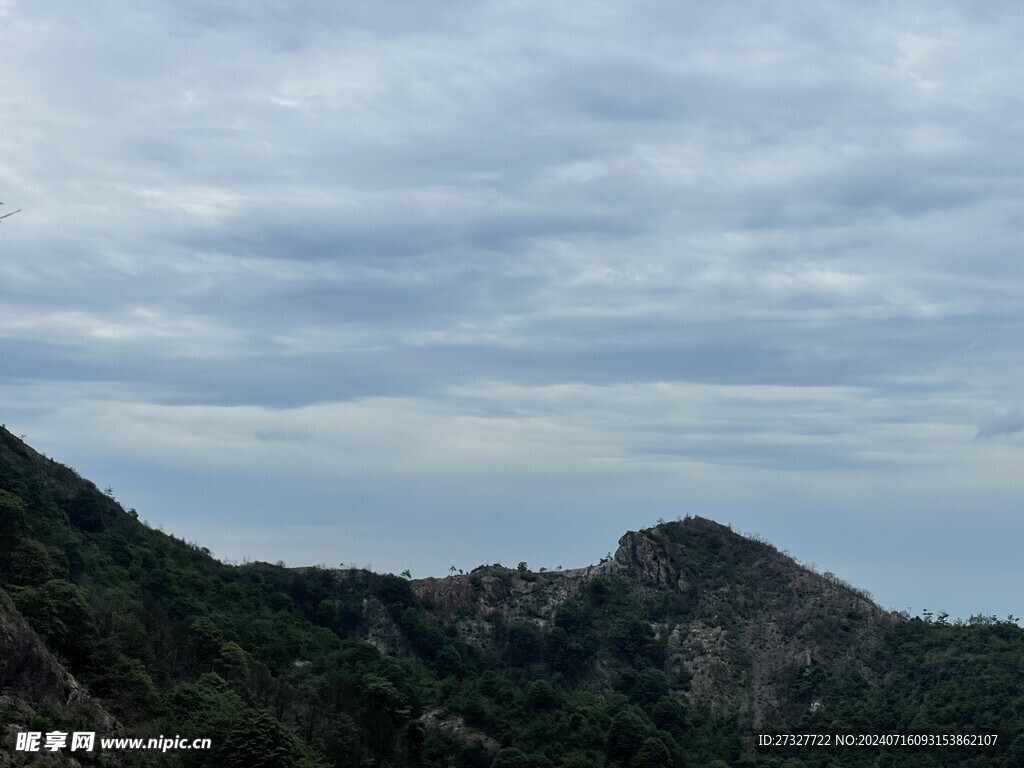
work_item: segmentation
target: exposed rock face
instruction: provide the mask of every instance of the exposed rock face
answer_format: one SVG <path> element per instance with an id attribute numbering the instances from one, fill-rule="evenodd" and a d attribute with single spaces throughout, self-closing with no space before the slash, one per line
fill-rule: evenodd
<path id="1" fill-rule="evenodd" d="M 16 694 L 36 702 L 56 702 L 62 704 L 67 701 L 69 691 L 66 681 L 69 677 L 45 647 L 41 640 L 29 626 L 4 590 L 0 589 L 0 690 L 6 695 Z"/>
<path id="2" fill-rule="evenodd" d="M 643 533 L 631 531 L 623 535 L 618 542 L 618 547 L 613 557 L 613 562 L 618 566 L 634 573 L 642 582 L 655 586 L 668 586 L 675 581 L 671 566 L 659 555 L 657 543 Z"/>
<path id="3" fill-rule="evenodd" d="M 16 766 L 80 766 L 68 751 L 48 752 L 14 752 L 18 732 L 39 729 L 30 725 L 43 712 L 60 729 L 93 730 L 98 736 L 126 736 L 118 722 L 96 702 L 62 666 L 46 648 L 43 642 L 22 616 L 7 593 L 0 588 L 0 724 L 0 768 L 12 768 Z M 107 766 L 152 765 L 152 761 L 143 753 L 99 756 L 93 753 L 93 763 Z"/>
<path id="4" fill-rule="evenodd" d="M 494 754 L 501 746 L 498 741 L 478 729 L 467 726 L 463 718 L 456 715 L 443 716 L 439 710 L 430 710 L 422 715 L 419 719 L 426 726 L 440 730 L 456 738 L 466 744 L 477 744 L 489 753 Z"/>
<path id="5" fill-rule="evenodd" d="M 453 576 L 446 579 L 429 578 L 414 583 L 414 590 L 420 599 L 433 605 L 446 619 L 452 619 L 476 602 L 476 591 L 468 576 Z"/>
<path id="6" fill-rule="evenodd" d="M 424 603 L 435 608 L 445 619 L 456 621 L 463 630 L 467 624 L 483 620 L 528 620 L 544 627 L 569 597 L 575 594 L 589 578 L 591 571 L 598 572 L 597 568 L 579 569 L 538 573 L 514 570 L 497 566 L 487 566 L 476 569 L 472 574 L 457 575 L 442 579 L 430 578 L 413 582 L 413 590 Z M 467 632 L 473 636 L 479 632 Z"/>

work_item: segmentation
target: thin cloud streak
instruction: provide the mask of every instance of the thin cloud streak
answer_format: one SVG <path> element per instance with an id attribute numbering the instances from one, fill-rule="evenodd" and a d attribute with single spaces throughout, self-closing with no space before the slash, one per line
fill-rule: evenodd
<path id="1" fill-rule="evenodd" d="M 981 439 L 990 438 L 1001 435 L 1013 435 L 1024 431 L 1024 414 L 1019 407 L 1012 409 L 1007 409 L 997 413 L 979 427 L 975 439 Z"/>

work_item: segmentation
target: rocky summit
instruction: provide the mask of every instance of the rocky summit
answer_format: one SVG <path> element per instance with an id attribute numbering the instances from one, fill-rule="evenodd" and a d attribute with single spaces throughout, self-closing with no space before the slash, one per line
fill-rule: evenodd
<path id="1" fill-rule="evenodd" d="M 815 574 L 768 544 L 744 537 L 713 521 L 696 517 L 623 534 L 611 559 L 588 568 L 540 573 L 489 566 L 468 574 L 412 582 L 415 594 L 457 628 L 460 637 L 483 656 L 497 654 L 512 625 L 541 637 L 558 627 L 559 615 L 590 612 L 593 623 L 616 628 L 623 606 L 641 606 L 644 626 L 618 628 L 661 650 L 660 665 L 673 685 L 692 702 L 708 704 L 718 711 L 737 711 L 756 728 L 781 723 L 807 709 L 828 706 L 826 691 L 812 688 L 796 699 L 788 694 L 793 682 L 811 669 L 826 669 L 833 675 L 876 683 L 884 673 L 883 634 L 900 618 L 877 607 L 866 594 L 829 575 Z M 612 663 L 589 665 L 576 682 L 594 691 L 613 687 Z"/>

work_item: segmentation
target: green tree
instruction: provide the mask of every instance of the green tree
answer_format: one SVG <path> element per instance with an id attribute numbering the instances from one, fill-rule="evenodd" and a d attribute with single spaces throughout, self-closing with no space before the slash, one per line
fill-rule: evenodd
<path id="1" fill-rule="evenodd" d="M 217 621 L 207 616 L 199 616 L 190 623 L 189 628 L 196 661 L 200 668 L 209 670 L 213 662 L 219 655 L 225 639 L 221 624 L 226 622 Z"/>
<path id="2" fill-rule="evenodd" d="M 401 737 L 402 745 L 405 756 L 413 765 L 418 765 L 423 761 L 424 746 L 427 737 L 426 730 L 422 723 L 417 720 L 411 720 L 405 727 L 402 732 Z"/>
<path id="3" fill-rule="evenodd" d="M 541 679 L 529 683 L 525 690 L 524 702 L 529 709 L 534 712 L 554 709 L 560 702 L 560 693 L 548 680 Z"/>
<path id="4" fill-rule="evenodd" d="M 536 626 L 531 622 L 519 620 L 514 622 L 509 626 L 507 643 L 505 649 L 505 657 L 512 666 L 522 667 L 539 661 L 543 658 L 544 650 L 544 643 L 540 632 Z"/>
<path id="5" fill-rule="evenodd" d="M 643 706 L 647 706 L 653 704 L 668 693 L 670 685 L 666 676 L 661 670 L 653 668 L 645 668 L 638 674 L 630 691 L 630 699 Z"/>
<path id="6" fill-rule="evenodd" d="M 469 668 L 459 650 L 458 646 L 452 642 L 447 642 L 435 658 L 435 669 L 439 676 L 444 677 L 450 675 L 461 677 L 468 673 Z"/>
<path id="7" fill-rule="evenodd" d="M 671 696 L 665 696 L 655 704 L 652 714 L 655 725 L 660 729 L 668 733 L 679 742 L 685 736 L 690 726 L 690 720 L 687 708 L 679 699 Z"/>
<path id="8" fill-rule="evenodd" d="M 64 580 L 52 579 L 40 587 L 23 587 L 12 590 L 11 595 L 21 612 L 33 627 L 46 641 L 50 649 L 61 655 L 74 666 L 82 664 L 88 659 L 95 639 L 95 623 L 84 592 L 77 586 Z"/>
<path id="9" fill-rule="evenodd" d="M 102 671 L 93 679 L 94 690 L 105 698 L 115 715 L 130 720 L 148 719 L 156 712 L 160 699 L 160 695 L 150 675 L 139 660 L 118 654 L 111 660 L 103 659 Z"/>
<path id="10" fill-rule="evenodd" d="M 364 696 L 364 728 L 376 766 L 382 766 L 391 755 L 394 737 L 398 728 L 409 716 L 409 710 L 404 699 L 392 683 L 378 675 L 368 674 L 363 678 Z"/>
<path id="11" fill-rule="evenodd" d="M 361 745 L 360 730 L 350 715 L 342 711 L 336 718 L 330 732 L 325 741 L 327 755 L 334 764 L 340 768 L 356 768 L 363 765 L 363 753 Z"/>
<path id="12" fill-rule="evenodd" d="M 250 710 L 241 716 L 224 738 L 223 746 L 219 751 L 220 765 L 226 768 L 297 768 L 302 757 L 302 753 L 293 734 L 277 720 L 263 712 Z"/>
<path id="13" fill-rule="evenodd" d="M 499 750 L 494 757 L 491 768 L 549 768 L 552 764 L 545 756 L 537 754 L 527 754 L 517 748 L 512 747 Z"/>
<path id="14" fill-rule="evenodd" d="M 86 532 L 97 532 L 104 529 L 107 515 L 107 505 L 109 501 L 96 490 L 87 488 L 79 488 L 72 499 L 68 509 L 69 518 L 72 525 Z"/>
<path id="15" fill-rule="evenodd" d="M 661 740 L 653 736 L 645 739 L 636 755 L 630 763 L 630 768 L 672 768 L 672 763 L 669 751 Z"/>
<path id="16" fill-rule="evenodd" d="M 205 673 L 196 681 L 179 684 L 165 698 L 164 708 L 166 713 L 163 727 L 166 732 L 177 732 L 194 737 L 207 737 L 211 734 L 224 734 L 235 724 L 246 710 L 245 704 L 224 679 L 215 673 Z"/>
<path id="17" fill-rule="evenodd" d="M 1006 755 L 1004 762 L 1005 768 L 1018 768 L 1024 765 L 1024 735 L 1017 735 L 1011 743 Z"/>
<path id="18" fill-rule="evenodd" d="M 29 586 L 40 586 L 54 577 L 54 567 L 53 560 L 45 545 L 34 539 L 25 538 L 21 540 L 12 553 L 11 560 L 12 580 L 15 584 Z"/>
<path id="19" fill-rule="evenodd" d="M 0 555 L 5 555 L 10 552 L 18 536 L 23 529 L 26 517 L 25 504 L 19 497 L 4 490 L 0 490 Z"/>
<path id="20" fill-rule="evenodd" d="M 233 640 L 222 643 L 219 655 L 214 664 L 216 671 L 244 698 L 249 698 L 253 674 L 253 658 Z"/>
<path id="21" fill-rule="evenodd" d="M 603 761 L 603 757 L 600 753 L 580 751 L 575 751 L 570 753 L 562 760 L 560 768 L 593 768 L 601 765 Z"/>
<path id="22" fill-rule="evenodd" d="M 649 729 L 643 719 L 634 707 L 628 706 L 619 711 L 612 720 L 606 739 L 605 751 L 609 762 L 614 765 L 626 766 L 639 751 L 648 735 Z"/>

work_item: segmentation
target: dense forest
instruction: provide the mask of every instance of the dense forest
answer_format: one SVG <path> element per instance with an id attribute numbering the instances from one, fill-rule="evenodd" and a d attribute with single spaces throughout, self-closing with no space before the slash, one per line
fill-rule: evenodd
<path id="1" fill-rule="evenodd" d="M 0 430 L 0 593 L 0 642 L 24 655 L 35 640 L 18 636 L 22 616 L 60 668 L 71 675 L 95 707 L 69 706 L 69 681 L 34 680 L 28 658 L 0 660 L 0 766 L 44 764 L 45 755 L 13 752 L 15 732 L 84 728 L 142 736 L 162 734 L 212 738 L 211 752 L 75 753 L 82 765 L 154 765 L 297 768 L 413 766 L 428 768 L 653 768 L 665 766 L 1024 766 L 1024 634 L 1014 617 L 976 616 L 956 622 L 941 614 L 912 617 L 880 610 L 866 595 L 829 574 L 816 574 L 766 543 L 697 517 L 625 534 L 615 552 L 588 569 L 546 572 L 492 565 L 442 579 L 418 579 L 357 569 L 291 568 L 266 563 L 224 564 L 203 547 L 153 529 L 73 470 L 41 455 L 5 430 Z M 994 745 L 884 746 L 761 746 L 761 734 L 870 734 L 998 736 Z"/>

